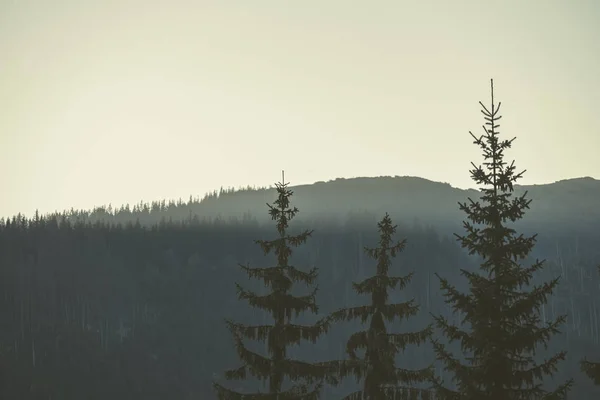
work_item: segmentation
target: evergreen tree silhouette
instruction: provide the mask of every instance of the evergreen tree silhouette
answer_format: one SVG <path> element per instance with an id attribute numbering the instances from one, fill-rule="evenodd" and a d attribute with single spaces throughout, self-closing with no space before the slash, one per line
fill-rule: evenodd
<path id="1" fill-rule="evenodd" d="M 342 309 L 332 313 L 329 319 L 333 321 L 345 321 L 360 319 L 364 324 L 370 318 L 369 329 L 352 334 L 347 343 L 346 351 L 350 357 L 349 362 L 340 361 L 339 370 L 342 375 L 353 375 L 358 379 L 363 379 L 363 389 L 344 398 L 350 400 L 408 399 L 429 398 L 429 391 L 412 387 L 414 383 L 429 382 L 432 375 L 432 367 L 416 370 L 409 370 L 395 367 L 395 355 L 404 350 L 408 344 L 418 345 L 427 341 L 433 332 L 431 325 L 420 331 L 404 333 L 387 333 L 385 321 L 391 322 L 395 319 L 406 319 L 418 313 L 420 307 L 412 300 L 396 304 L 388 304 L 388 288 L 402 290 L 411 280 L 413 273 L 398 277 L 389 276 L 388 272 L 393 258 L 405 248 L 406 239 L 393 243 L 391 238 L 396 231 L 397 226 L 393 224 L 387 212 L 378 225 L 380 236 L 379 247 L 373 248 L 364 247 L 364 250 L 368 256 L 377 260 L 376 274 L 358 283 L 353 283 L 354 290 L 359 294 L 371 294 L 371 305 Z M 365 349 L 364 357 L 360 358 L 355 352 L 359 349 Z"/>
<path id="2" fill-rule="evenodd" d="M 589 378 L 593 380 L 596 385 L 600 385 L 600 362 L 591 362 L 584 359 L 581 363 L 581 369 Z M 600 264 L 597 269 L 600 271 Z"/>
<path id="3" fill-rule="evenodd" d="M 306 242 L 313 232 L 306 230 L 295 236 L 287 234 L 288 222 L 300 211 L 295 207 L 290 209 L 290 198 L 293 194 L 284 180 L 282 172 L 282 182 L 275 184 L 278 196 L 274 206 L 267 203 L 271 217 L 277 222 L 278 237 L 273 240 L 256 240 L 266 255 L 273 251 L 277 258 L 277 266 L 262 268 L 252 268 L 240 264 L 241 268 L 248 274 L 249 278 L 260 278 L 271 291 L 268 295 L 259 295 L 236 284 L 239 299 L 247 301 L 250 306 L 268 311 L 274 320 L 273 325 L 249 326 L 226 320 L 227 325 L 234 338 L 237 352 L 243 364 L 240 368 L 226 372 L 226 379 L 245 379 L 249 373 L 268 385 L 268 393 L 243 394 L 230 390 L 214 381 L 213 385 L 220 400 L 239 399 L 268 399 L 276 400 L 299 399 L 308 400 L 319 399 L 322 383 L 329 371 L 325 366 L 292 360 L 287 357 L 287 348 L 304 340 L 315 342 L 320 335 L 326 331 L 328 326 L 326 319 L 312 326 L 303 326 L 292 324 L 292 315 L 297 316 L 306 310 L 317 314 L 318 308 L 315 302 L 316 287 L 306 296 L 294 296 L 289 292 L 296 281 L 312 286 L 317 278 L 317 269 L 313 268 L 308 272 L 304 272 L 289 264 L 288 260 L 292 253 L 292 249 Z M 243 338 L 267 343 L 268 358 L 247 349 L 244 344 Z M 289 377 L 293 383 L 291 388 L 283 390 L 284 377 Z M 328 378 L 329 383 L 338 383 L 334 378 Z"/>
<path id="4" fill-rule="evenodd" d="M 567 356 L 564 351 L 554 355 L 540 364 L 533 359 L 537 347 L 545 346 L 566 319 L 564 315 L 542 326 L 539 311 L 559 282 L 558 278 L 539 286 L 530 284 L 535 272 L 542 269 L 544 261 L 537 260 L 529 267 L 523 267 L 518 263 L 527 256 L 535 245 L 537 235 L 525 237 L 506 225 L 522 218 L 531 201 L 526 198 L 527 193 L 511 199 L 514 184 L 525 172 L 515 173 L 514 161 L 509 165 L 503 161 L 505 150 L 509 148 L 514 140 L 499 140 L 498 126 L 500 103 L 494 104 L 493 83 L 491 79 L 491 111 L 480 102 L 486 122 L 484 128 L 485 134 L 478 138 L 471 133 L 475 143 L 482 149 L 485 169 L 472 163 L 471 177 L 481 188 L 482 196 L 480 202 L 469 199 L 469 203 L 458 203 L 470 222 L 462 222 L 467 234 L 463 236 L 455 234 L 463 248 L 467 248 L 470 255 L 477 254 L 482 260 L 479 272 L 460 271 L 469 281 L 470 290 L 468 294 L 462 293 L 438 275 L 447 302 L 470 329 L 466 330 L 441 316 L 434 316 L 436 324 L 450 341 L 458 341 L 466 355 L 464 362 L 458 359 L 437 340 L 432 341 L 437 357 L 454 376 L 458 391 L 448 390 L 438 378 L 433 379 L 437 395 L 442 399 L 504 400 L 521 399 L 564 399 L 572 383 L 571 379 L 550 392 L 541 387 L 544 376 L 552 376 L 557 370 L 557 364 Z"/>

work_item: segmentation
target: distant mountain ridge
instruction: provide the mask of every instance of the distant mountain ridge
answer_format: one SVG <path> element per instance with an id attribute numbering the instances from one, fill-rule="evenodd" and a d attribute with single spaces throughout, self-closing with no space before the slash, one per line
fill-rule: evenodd
<path id="1" fill-rule="evenodd" d="M 300 211 L 297 220 L 345 220 L 349 213 L 361 212 L 370 214 L 379 219 L 386 211 L 399 223 L 412 223 L 416 220 L 424 224 L 438 226 L 442 225 L 452 229 L 459 228 L 465 215 L 458 207 L 458 202 L 467 202 L 469 197 L 476 201 L 480 194 L 479 190 L 454 188 L 449 184 L 411 176 L 383 176 L 375 177 L 338 178 L 327 182 L 322 181 L 290 187 L 294 192 L 292 202 Z M 155 202 L 145 205 L 141 203 L 131 209 L 123 208 L 113 211 L 101 207 L 91 211 L 78 212 L 73 217 L 86 220 L 105 220 L 122 223 L 139 220 L 142 225 L 152 225 L 170 219 L 174 221 L 194 218 L 211 220 L 217 218 L 253 218 L 261 224 L 270 221 L 265 208 L 265 203 L 271 203 L 276 197 L 275 188 L 247 188 L 238 190 L 230 189 L 212 192 L 201 199 L 191 199 L 187 202 Z M 528 191 L 527 198 L 532 200 L 531 207 L 520 224 L 533 228 L 543 225 L 565 228 L 576 225 L 578 229 L 590 229 L 600 226 L 600 180 L 588 177 L 561 180 L 550 184 L 516 185 L 514 195 L 518 196 Z"/>

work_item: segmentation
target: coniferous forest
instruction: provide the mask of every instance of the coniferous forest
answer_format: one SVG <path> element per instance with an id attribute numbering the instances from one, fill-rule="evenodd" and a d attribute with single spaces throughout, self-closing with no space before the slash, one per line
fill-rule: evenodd
<path id="1" fill-rule="evenodd" d="M 490 105 L 482 104 L 483 132 L 470 133 L 480 155 L 468 173 L 479 190 L 458 190 L 447 185 L 409 177 L 356 178 L 292 188 L 283 173 L 275 188 L 225 190 L 187 201 L 142 203 L 117 209 L 110 207 L 26 217 L 19 215 L 0 220 L 0 398 L 54 400 L 91 399 L 458 399 L 463 400 L 598 399 L 600 390 L 600 181 L 584 178 L 527 187 L 517 184 L 526 173 L 507 154 L 519 141 L 500 130 L 500 103 L 494 99 L 492 80 Z"/>

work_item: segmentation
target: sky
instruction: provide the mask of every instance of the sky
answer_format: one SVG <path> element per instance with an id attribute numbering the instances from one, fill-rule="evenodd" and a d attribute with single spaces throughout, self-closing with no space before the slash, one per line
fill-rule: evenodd
<path id="1" fill-rule="evenodd" d="M 481 135 L 484 122 L 479 101 L 490 105 L 490 81 L 493 77 L 495 99 L 501 101 L 501 138 L 517 137 L 506 157 L 527 171 L 520 184 L 537 184 L 584 176 L 600 179 L 600 122 L 596 108 L 600 100 L 600 2 L 594 0 L 496 1 L 312 0 L 216 0 L 212 1 L 154 0 L 0 0 L 0 216 L 79 209 L 202 195 L 221 187 L 269 186 L 281 178 L 281 169 L 292 186 L 341 177 L 415 175 L 461 188 L 476 187 L 469 174 L 470 162 L 481 163 L 481 156 L 468 131 Z"/>

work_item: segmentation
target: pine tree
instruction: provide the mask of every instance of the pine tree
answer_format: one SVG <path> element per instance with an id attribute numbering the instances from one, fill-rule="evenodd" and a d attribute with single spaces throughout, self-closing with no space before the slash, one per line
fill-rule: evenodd
<path id="1" fill-rule="evenodd" d="M 596 385 L 600 385 L 600 362 L 591 362 L 584 359 L 581 363 L 581 369 L 589 378 L 593 380 Z M 597 269 L 600 271 L 600 264 Z"/>
<path id="2" fill-rule="evenodd" d="M 317 314 L 318 308 L 315 302 L 316 287 L 306 296 L 294 296 L 289 292 L 296 281 L 312 286 L 317 278 L 317 269 L 313 268 L 308 272 L 304 272 L 290 265 L 288 261 L 292 253 L 292 249 L 306 242 L 313 232 L 307 230 L 293 237 L 287 233 L 288 223 L 299 211 L 296 207 L 290 209 L 290 198 L 293 194 L 284 181 L 282 172 L 282 182 L 275 184 L 278 195 L 275 206 L 268 204 L 270 217 L 277 222 L 278 237 L 272 241 L 256 240 L 266 255 L 273 251 L 277 258 L 277 266 L 262 268 L 252 268 L 239 264 L 249 277 L 261 279 L 266 287 L 272 289 L 268 295 L 259 295 L 236 284 L 239 299 L 247 301 L 250 306 L 268 311 L 275 322 L 271 325 L 249 326 L 227 320 L 226 323 L 234 338 L 237 352 L 243 364 L 240 368 L 226 372 L 226 379 L 245 379 L 249 373 L 268 385 L 268 393 L 243 394 L 228 389 L 217 383 L 212 383 L 220 400 L 237 399 L 263 399 L 276 400 L 299 399 L 310 400 L 319 398 L 323 380 L 327 377 L 328 369 L 324 366 L 288 359 L 287 348 L 304 340 L 315 342 L 319 336 L 327 330 L 328 324 L 326 319 L 312 326 L 303 326 L 292 324 L 292 315 L 297 316 L 306 310 Z M 243 338 L 267 343 L 268 353 L 266 357 L 251 351 L 245 347 Z M 294 381 L 291 388 L 283 390 L 285 376 Z M 328 378 L 329 382 L 336 383 L 335 378 Z"/>
<path id="3" fill-rule="evenodd" d="M 546 376 L 552 376 L 557 370 L 557 364 L 567 356 L 563 351 L 538 364 L 534 359 L 536 348 L 546 345 L 552 336 L 559 332 L 558 327 L 566 321 L 564 315 L 542 326 L 538 312 L 559 283 L 558 278 L 539 286 L 530 284 L 534 274 L 543 268 L 543 261 L 538 260 L 529 267 L 523 267 L 519 264 L 530 252 L 535 244 L 537 235 L 525 237 L 506 225 L 508 221 L 513 222 L 522 218 L 531 201 L 526 199 L 527 193 L 511 199 L 514 184 L 525 172 L 515 173 L 514 161 L 509 165 L 503 161 L 504 151 L 510 148 L 513 140 L 499 140 L 498 126 L 500 103 L 494 104 L 492 79 L 491 84 L 492 103 L 490 111 L 480 102 L 486 122 L 484 128 L 485 134 L 478 138 L 471 133 L 475 143 L 482 149 L 485 169 L 472 163 L 471 178 L 481 187 L 481 200 L 458 204 L 470 222 L 462 222 L 467 234 L 463 236 L 455 234 L 463 248 L 467 248 L 470 255 L 477 254 L 482 261 L 479 272 L 460 271 L 467 279 L 471 288 L 468 294 L 462 293 L 438 276 L 446 301 L 461 318 L 462 323 L 471 329 L 452 324 L 443 316 L 434 316 L 436 324 L 450 341 L 460 341 L 462 351 L 468 353 L 464 361 L 459 360 L 438 341 L 432 341 L 437 357 L 453 375 L 458 391 L 448 390 L 437 377 L 434 383 L 438 396 L 443 399 L 503 400 L 522 399 L 564 399 L 572 383 L 572 379 L 549 392 L 543 389 L 540 381 Z"/>
<path id="4" fill-rule="evenodd" d="M 427 341 L 432 333 L 431 325 L 420 331 L 404 333 L 387 333 L 385 321 L 391 322 L 395 319 L 406 319 L 418 313 L 420 307 L 412 300 L 396 304 L 388 304 L 388 288 L 402 290 L 411 280 L 413 272 L 401 277 L 387 276 L 393 258 L 405 248 L 406 239 L 393 244 L 392 237 L 398 227 L 393 225 L 390 216 L 386 213 L 384 217 L 378 224 L 380 236 L 378 248 L 363 248 L 368 256 L 377 260 L 376 274 L 358 283 L 353 283 L 354 290 L 359 294 L 371 294 L 371 305 L 342 309 L 335 312 L 328 318 L 333 321 L 346 321 L 359 319 L 365 324 L 370 317 L 369 329 L 355 333 L 348 339 L 346 351 L 350 357 L 349 362 L 338 362 L 341 375 L 353 375 L 358 379 L 363 379 L 363 389 L 344 398 L 350 400 L 367 399 L 371 400 L 390 399 L 417 399 L 421 393 L 423 399 L 429 398 L 427 390 L 413 388 L 414 383 L 429 382 L 432 374 L 432 367 L 416 370 L 411 370 L 394 367 L 396 354 L 402 351 L 410 344 L 418 345 Z M 363 358 L 359 358 L 356 351 L 364 348 L 365 353 Z"/>

